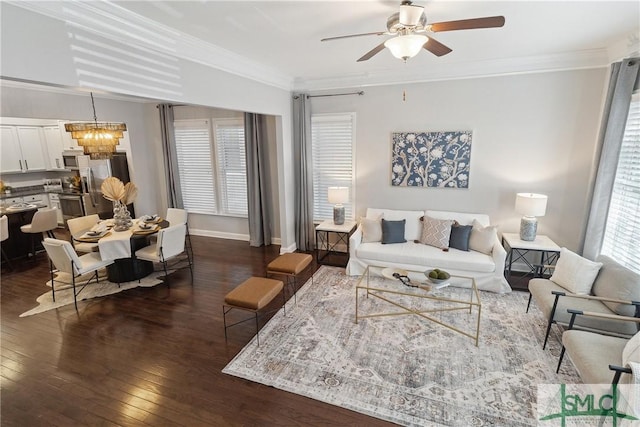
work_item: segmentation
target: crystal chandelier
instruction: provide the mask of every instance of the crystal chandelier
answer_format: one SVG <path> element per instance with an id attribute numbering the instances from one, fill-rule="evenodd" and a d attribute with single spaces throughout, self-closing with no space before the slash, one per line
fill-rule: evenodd
<path id="1" fill-rule="evenodd" d="M 111 158 L 116 146 L 119 145 L 119 139 L 123 137 L 123 132 L 127 130 L 125 123 L 116 123 L 98 122 L 96 114 L 94 100 L 92 92 L 90 92 L 94 121 L 90 122 L 69 123 L 65 124 L 65 130 L 71 133 L 71 137 L 77 140 L 79 145 L 83 148 L 84 154 L 89 155 L 91 159 L 102 159 Z"/>

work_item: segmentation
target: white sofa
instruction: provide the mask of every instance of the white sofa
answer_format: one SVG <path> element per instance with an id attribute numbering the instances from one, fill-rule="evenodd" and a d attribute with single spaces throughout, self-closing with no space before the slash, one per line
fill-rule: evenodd
<path id="1" fill-rule="evenodd" d="M 424 215 L 437 219 L 452 219 L 463 225 L 471 225 L 475 218 L 483 227 L 490 225 L 489 217 L 484 214 L 477 214 L 429 210 L 423 211 L 408 211 L 385 209 L 367 208 L 366 218 L 374 219 L 380 217 L 392 221 L 405 219 L 405 243 L 383 244 L 379 242 L 362 243 L 362 228 L 360 224 L 350 238 L 350 259 L 345 272 L 349 275 L 361 275 L 368 265 L 397 268 L 420 271 L 436 268 L 444 269 L 453 275 L 470 276 L 475 278 L 478 289 L 500 293 L 510 292 L 511 288 L 504 276 L 506 252 L 496 235 L 491 255 L 472 250 L 466 251 L 450 248 L 447 252 L 435 247 L 413 242 L 420 239 L 422 228 L 420 218 Z M 469 281 L 452 281 L 452 285 L 463 286 Z"/>

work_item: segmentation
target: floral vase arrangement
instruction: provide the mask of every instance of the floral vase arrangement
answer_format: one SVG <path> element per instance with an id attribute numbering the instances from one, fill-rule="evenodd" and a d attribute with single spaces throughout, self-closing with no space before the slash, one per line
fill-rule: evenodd
<path id="1" fill-rule="evenodd" d="M 101 190 L 104 198 L 113 202 L 114 206 L 114 231 L 124 231 L 130 228 L 133 224 L 131 215 L 126 206 L 133 202 L 137 196 L 138 190 L 134 184 L 130 182 L 125 185 L 117 177 L 110 177 L 105 179 L 101 186 Z"/>

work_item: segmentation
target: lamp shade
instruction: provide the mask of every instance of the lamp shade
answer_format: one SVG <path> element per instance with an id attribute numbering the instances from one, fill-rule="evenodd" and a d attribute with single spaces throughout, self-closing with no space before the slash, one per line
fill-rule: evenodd
<path id="1" fill-rule="evenodd" d="M 394 57 L 405 60 L 413 57 L 417 55 L 428 40 L 428 37 L 421 35 L 411 34 L 413 35 L 401 35 L 387 40 L 384 44 L 391 52 Z"/>
<path id="2" fill-rule="evenodd" d="M 349 187 L 328 187 L 328 202 L 331 204 L 340 204 L 348 202 L 349 198 Z"/>
<path id="3" fill-rule="evenodd" d="M 546 195 L 531 193 L 517 193 L 515 208 L 516 212 L 525 216 L 536 217 L 544 216 L 546 212 L 547 199 Z"/>

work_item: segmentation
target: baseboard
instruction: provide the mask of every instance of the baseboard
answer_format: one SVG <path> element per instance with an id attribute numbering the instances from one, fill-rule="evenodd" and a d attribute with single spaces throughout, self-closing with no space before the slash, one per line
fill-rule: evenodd
<path id="1" fill-rule="evenodd" d="M 232 240 L 245 241 L 250 241 L 250 237 L 246 234 L 234 233 L 223 232 L 190 228 L 189 231 L 190 235 L 209 237 L 219 238 Z M 281 238 L 271 238 L 271 244 L 277 245 L 281 245 Z M 295 251 L 295 244 L 294 249 Z"/>

